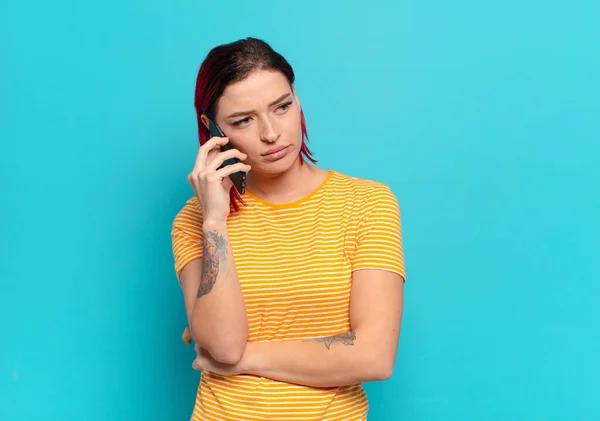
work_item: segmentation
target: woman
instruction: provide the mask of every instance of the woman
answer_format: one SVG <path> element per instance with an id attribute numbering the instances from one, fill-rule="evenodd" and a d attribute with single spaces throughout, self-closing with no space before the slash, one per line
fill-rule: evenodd
<path id="1" fill-rule="evenodd" d="M 184 341 L 196 341 L 197 358 L 192 365 L 202 373 L 192 420 L 365 420 L 369 404 L 361 383 L 390 378 L 396 355 L 402 314 L 404 273 L 399 207 L 388 186 L 316 167 L 309 151 L 304 116 L 294 88 L 294 72 L 286 60 L 261 40 L 249 38 L 214 48 L 205 59 L 198 74 L 195 99 L 201 145 L 188 180 L 196 193 L 176 216 L 172 230 L 175 270 L 182 288 L 190 329 L 184 332 Z M 240 195 L 228 176 L 237 172 L 247 172 L 247 189 Z M 218 125 L 226 137 L 209 136 L 210 119 Z M 224 160 L 239 158 L 238 164 L 222 166 Z M 229 141 L 232 149 L 220 151 Z"/>

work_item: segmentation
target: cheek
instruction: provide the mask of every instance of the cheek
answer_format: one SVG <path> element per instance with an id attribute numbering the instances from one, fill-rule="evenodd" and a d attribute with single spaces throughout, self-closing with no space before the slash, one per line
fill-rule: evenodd
<path id="1" fill-rule="evenodd" d="M 256 160 L 260 155 L 261 151 L 260 147 L 262 142 L 258 141 L 252 142 L 246 140 L 237 143 L 236 148 L 243 153 L 247 154 L 247 158 L 242 162 L 249 164 Z"/>
<path id="2" fill-rule="evenodd" d="M 289 125 L 286 131 L 292 136 L 293 136 L 296 143 L 301 142 L 302 136 L 301 116 L 299 111 L 290 118 L 288 123 Z"/>
<path id="3" fill-rule="evenodd" d="M 254 135 L 248 132 L 241 135 L 237 135 L 234 139 L 233 137 L 231 141 L 235 149 L 237 149 L 243 153 L 247 154 L 250 157 L 255 152 L 254 149 L 256 149 L 255 144 L 252 140 Z"/>

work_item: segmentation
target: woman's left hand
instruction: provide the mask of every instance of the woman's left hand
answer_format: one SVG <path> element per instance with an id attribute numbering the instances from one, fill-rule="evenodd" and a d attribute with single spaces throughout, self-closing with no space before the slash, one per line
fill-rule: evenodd
<path id="1" fill-rule="evenodd" d="M 197 355 L 192 365 L 195 370 L 205 371 L 224 376 L 235 376 L 243 373 L 241 362 L 233 365 L 221 363 L 213 359 L 211 355 L 206 350 L 195 345 L 195 348 Z"/>
<path id="2" fill-rule="evenodd" d="M 191 333 L 189 327 L 186 327 L 182 335 L 182 341 L 188 345 L 190 345 L 192 342 L 192 338 Z"/>

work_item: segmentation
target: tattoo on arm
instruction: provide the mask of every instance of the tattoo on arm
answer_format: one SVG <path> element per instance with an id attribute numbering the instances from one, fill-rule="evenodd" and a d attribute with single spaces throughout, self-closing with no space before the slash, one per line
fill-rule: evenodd
<path id="1" fill-rule="evenodd" d="M 203 246 L 202 271 L 199 288 L 197 294 L 197 299 L 211 292 L 219 274 L 220 268 L 226 268 L 227 252 L 227 242 L 222 235 L 215 231 L 210 231 L 204 238 Z"/>
<path id="2" fill-rule="evenodd" d="M 348 333 L 343 333 L 331 336 L 313 339 L 314 341 L 318 342 L 323 343 L 328 350 L 329 350 L 333 343 L 338 342 L 346 346 L 354 346 L 354 341 L 356 338 L 355 332 L 346 332 Z"/>

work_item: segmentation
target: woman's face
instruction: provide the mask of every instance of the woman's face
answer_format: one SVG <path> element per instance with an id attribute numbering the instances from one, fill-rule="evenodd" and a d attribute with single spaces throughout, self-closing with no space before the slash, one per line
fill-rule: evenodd
<path id="1" fill-rule="evenodd" d="M 275 174 L 288 170 L 298 158 L 302 142 L 301 119 L 301 109 L 297 98 L 287 79 L 281 72 L 261 70 L 252 73 L 244 80 L 227 86 L 217 104 L 216 121 L 233 146 L 248 155 L 245 162 L 252 167 L 252 172 Z"/>

